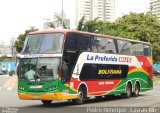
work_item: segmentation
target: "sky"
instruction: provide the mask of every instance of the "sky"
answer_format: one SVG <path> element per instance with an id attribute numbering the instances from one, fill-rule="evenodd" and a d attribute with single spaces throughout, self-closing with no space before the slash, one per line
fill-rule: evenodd
<path id="1" fill-rule="evenodd" d="M 47 19 L 53 20 L 53 17 L 55 12 L 59 13 L 61 12 L 62 4 L 62 0 L 0 0 L 0 44 L 10 44 L 10 40 L 13 38 L 17 38 L 19 34 L 23 34 L 25 30 L 31 28 L 29 27 L 34 26 L 39 29 L 43 29 L 43 23 L 47 21 Z M 151 0 L 116 0 L 116 17 L 121 17 L 122 15 L 129 14 L 129 12 L 135 12 L 139 13 L 141 12 L 145 12 L 149 10 L 149 1 Z M 65 12 L 68 19 L 71 19 L 71 27 L 75 26 L 74 25 L 75 17 L 75 1 L 77 0 L 63 0 L 63 6 L 64 12 Z"/>

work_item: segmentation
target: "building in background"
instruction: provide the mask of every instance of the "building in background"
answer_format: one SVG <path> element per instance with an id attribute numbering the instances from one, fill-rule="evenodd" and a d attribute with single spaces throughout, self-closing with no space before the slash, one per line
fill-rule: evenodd
<path id="1" fill-rule="evenodd" d="M 84 16 L 85 16 L 85 19 L 88 20 L 92 20 L 98 17 L 99 20 L 106 22 L 111 22 L 115 21 L 115 0 L 76 0 L 76 19 L 75 17 L 76 26 L 77 26 L 80 19 Z"/>
<path id="2" fill-rule="evenodd" d="M 5 56 L 10 57 L 11 59 L 12 55 L 12 46 L 8 45 L 0 45 L 0 57 Z"/>
<path id="3" fill-rule="evenodd" d="M 47 22 L 44 22 L 43 27 L 44 29 L 48 29 L 51 28 L 50 25 L 51 22 L 53 25 L 52 27 L 57 28 L 61 28 L 62 26 L 62 13 L 57 14 L 59 13 L 54 13 L 54 17 L 52 21 L 51 21 L 47 19 Z M 66 15 L 67 14 L 63 13 L 63 21 L 66 27 L 69 28 L 70 28 L 70 19 L 68 19 L 67 20 Z"/>
<path id="4" fill-rule="evenodd" d="M 160 0 L 150 0 L 150 10 L 152 13 L 153 14 L 157 15 L 158 19 L 159 22 L 160 20 Z"/>

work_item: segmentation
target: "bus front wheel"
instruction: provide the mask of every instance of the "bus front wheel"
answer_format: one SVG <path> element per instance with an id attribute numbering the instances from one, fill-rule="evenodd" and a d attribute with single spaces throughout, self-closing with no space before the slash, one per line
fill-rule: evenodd
<path id="1" fill-rule="evenodd" d="M 84 97 L 85 99 L 84 92 L 81 87 L 78 91 L 78 95 L 77 93 L 78 98 L 76 99 L 71 100 L 74 102 L 74 103 L 79 105 L 84 103 Z"/>
<path id="2" fill-rule="evenodd" d="M 41 100 L 44 105 L 50 105 L 52 101 L 53 100 Z"/>

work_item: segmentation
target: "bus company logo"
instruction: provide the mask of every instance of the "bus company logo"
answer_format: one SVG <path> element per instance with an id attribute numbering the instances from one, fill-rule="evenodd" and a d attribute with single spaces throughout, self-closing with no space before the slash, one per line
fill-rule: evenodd
<path id="1" fill-rule="evenodd" d="M 106 56 L 102 56 L 96 55 L 95 56 L 91 55 L 87 55 L 87 60 L 94 61 L 103 61 L 101 62 L 105 61 L 103 62 L 109 62 L 109 61 L 113 62 L 117 62 L 118 59 L 114 56 L 108 56 L 110 57 Z"/>
<path id="2" fill-rule="evenodd" d="M 119 57 L 119 62 L 127 62 L 131 63 L 132 62 L 132 58 L 128 57 Z"/>
<path id="3" fill-rule="evenodd" d="M 99 70 L 98 73 L 99 75 L 112 74 L 122 74 L 122 70 L 118 70 L 110 69 L 106 70 L 102 69 L 103 70 Z"/>

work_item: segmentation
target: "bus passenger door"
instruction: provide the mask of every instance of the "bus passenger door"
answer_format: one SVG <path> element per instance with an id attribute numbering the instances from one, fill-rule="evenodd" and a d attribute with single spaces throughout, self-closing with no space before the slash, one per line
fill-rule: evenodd
<path id="1" fill-rule="evenodd" d="M 66 77 L 62 78 L 65 80 L 64 83 L 68 83 L 69 82 L 74 68 L 77 60 L 77 58 L 79 54 L 79 52 L 77 50 L 78 46 L 77 35 L 74 33 L 67 33 L 65 43 L 64 41 L 63 56 L 62 61 L 65 62 L 68 68 L 68 71 Z"/>

